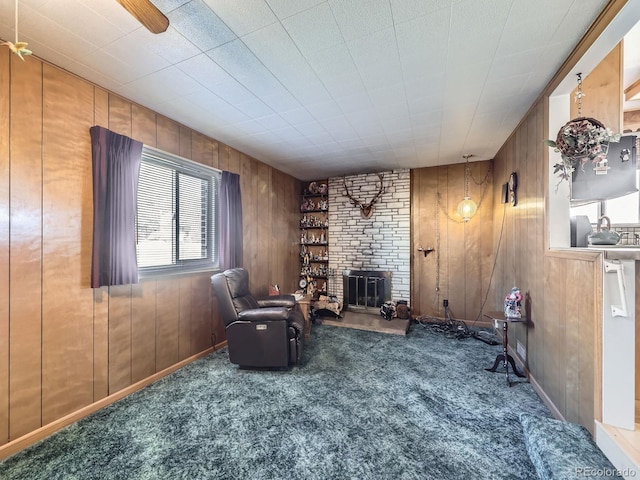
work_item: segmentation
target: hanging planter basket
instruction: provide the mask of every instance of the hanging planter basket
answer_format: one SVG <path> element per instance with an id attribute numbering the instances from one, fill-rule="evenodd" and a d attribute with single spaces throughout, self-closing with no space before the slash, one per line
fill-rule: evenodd
<path id="1" fill-rule="evenodd" d="M 605 127 L 601 122 L 593 118 L 585 117 L 580 117 L 567 122 L 559 131 L 556 140 L 556 147 L 564 157 L 566 157 L 575 163 L 579 162 L 583 163 L 588 160 L 594 160 L 598 161 L 606 156 L 610 136 Z"/>
<path id="2" fill-rule="evenodd" d="M 561 154 L 562 162 L 554 165 L 554 174 L 558 175 L 561 181 L 570 179 L 572 173 L 577 165 L 583 166 L 587 162 L 598 163 L 606 158 L 610 142 L 618 142 L 621 134 L 614 134 L 599 121 L 589 117 L 578 117 L 566 123 L 559 131 L 555 141 L 547 140 L 546 143 Z"/>

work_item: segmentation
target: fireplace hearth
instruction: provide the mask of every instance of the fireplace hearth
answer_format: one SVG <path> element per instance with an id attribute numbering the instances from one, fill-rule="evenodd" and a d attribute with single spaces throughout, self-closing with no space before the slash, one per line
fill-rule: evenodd
<path id="1" fill-rule="evenodd" d="M 391 272 L 382 271 L 345 270 L 343 273 L 343 283 L 344 309 L 364 310 L 371 309 L 378 309 L 387 301 L 391 300 Z"/>

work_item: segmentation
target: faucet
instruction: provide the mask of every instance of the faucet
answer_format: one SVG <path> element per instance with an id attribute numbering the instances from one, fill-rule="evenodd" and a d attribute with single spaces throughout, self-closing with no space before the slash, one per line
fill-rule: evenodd
<path id="1" fill-rule="evenodd" d="M 604 215 L 598 219 L 597 226 L 597 232 L 600 232 L 606 230 L 610 230 L 611 228 L 611 222 L 609 217 Z M 606 227 L 602 225 L 602 224 L 605 219 L 606 221 Z"/>
<path id="2" fill-rule="evenodd" d="M 638 245 L 640 240 L 640 236 L 636 233 L 628 232 L 624 232 L 620 234 L 620 242 L 618 243 L 629 245 L 634 245 L 634 246 Z M 632 238 L 628 238 L 631 237 L 632 235 Z"/>

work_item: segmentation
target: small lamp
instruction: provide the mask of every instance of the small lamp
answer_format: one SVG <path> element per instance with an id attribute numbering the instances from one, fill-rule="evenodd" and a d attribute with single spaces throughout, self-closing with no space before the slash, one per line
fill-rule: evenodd
<path id="1" fill-rule="evenodd" d="M 475 202 L 471 200 L 468 194 L 469 171 L 469 158 L 474 155 L 470 154 L 466 154 L 462 156 L 466 161 L 465 170 L 464 199 L 458 204 L 457 209 L 458 214 L 462 217 L 464 222 L 468 221 L 474 216 L 477 211 L 477 206 Z"/>

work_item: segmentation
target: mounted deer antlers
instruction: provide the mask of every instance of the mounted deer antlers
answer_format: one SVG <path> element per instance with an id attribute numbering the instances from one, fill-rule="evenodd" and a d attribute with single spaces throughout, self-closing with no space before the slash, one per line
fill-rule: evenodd
<path id="1" fill-rule="evenodd" d="M 374 206 L 378 199 L 382 194 L 385 190 L 383 184 L 384 175 L 378 172 L 378 176 L 380 180 L 380 187 L 377 193 L 369 203 L 365 204 L 354 198 L 349 192 L 345 179 L 343 177 L 343 182 L 345 190 L 344 195 L 349 198 L 351 204 L 360 208 L 361 216 L 366 219 L 370 218 L 373 214 Z"/>

